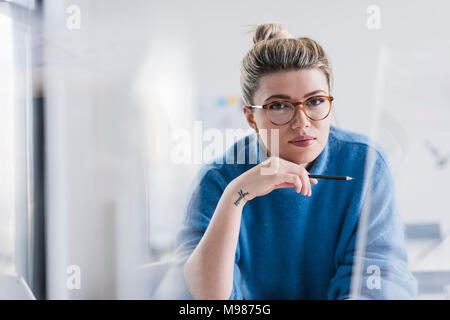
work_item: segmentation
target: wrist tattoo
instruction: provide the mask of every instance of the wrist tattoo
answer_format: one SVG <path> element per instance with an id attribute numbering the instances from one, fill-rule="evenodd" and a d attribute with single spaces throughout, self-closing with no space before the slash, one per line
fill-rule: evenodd
<path id="1" fill-rule="evenodd" d="M 240 191 L 238 193 L 239 196 L 237 200 L 234 202 L 235 206 L 238 206 L 239 202 L 247 195 L 250 193 L 246 192 L 243 192 L 241 188 Z"/>

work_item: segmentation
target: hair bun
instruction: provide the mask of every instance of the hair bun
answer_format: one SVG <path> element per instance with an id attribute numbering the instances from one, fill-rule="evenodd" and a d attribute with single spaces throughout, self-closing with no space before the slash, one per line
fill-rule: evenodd
<path id="1" fill-rule="evenodd" d="M 293 38 L 293 37 L 288 31 L 284 29 L 283 25 L 276 23 L 270 23 L 266 24 L 262 24 L 257 27 L 254 34 L 253 39 L 254 44 L 255 44 L 261 41 L 273 39 L 278 39 Z"/>

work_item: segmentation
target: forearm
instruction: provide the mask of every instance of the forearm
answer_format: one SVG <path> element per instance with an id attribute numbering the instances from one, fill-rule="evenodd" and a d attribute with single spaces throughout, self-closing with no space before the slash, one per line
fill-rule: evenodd
<path id="1" fill-rule="evenodd" d="M 239 196 L 234 186 L 231 183 L 225 190 L 220 199 L 207 229 L 199 243 L 187 261 L 184 268 L 184 275 L 187 286 L 191 294 L 194 299 L 228 299 L 232 291 L 233 281 L 234 262 L 240 227 L 243 206 L 245 205 L 245 198 L 241 199 L 237 204 L 235 203 Z"/>

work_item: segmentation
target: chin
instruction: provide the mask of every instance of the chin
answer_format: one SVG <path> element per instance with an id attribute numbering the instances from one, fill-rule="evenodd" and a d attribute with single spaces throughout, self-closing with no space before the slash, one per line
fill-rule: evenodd
<path id="1" fill-rule="evenodd" d="M 295 146 L 290 145 L 289 149 L 282 153 L 280 151 L 280 157 L 284 159 L 292 162 L 298 164 L 304 164 L 306 165 L 311 162 L 314 161 L 318 154 L 317 153 L 318 147 L 319 145 L 316 140 L 316 145 L 311 148 L 304 149 L 302 150 L 299 148 Z"/>
<path id="2" fill-rule="evenodd" d="M 303 151 L 301 155 L 289 153 L 290 154 L 280 154 L 280 158 L 282 158 L 288 161 L 298 164 L 306 164 L 314 160 L 314 158 L 311 153 L 312 152 L 307 152 Z"/>

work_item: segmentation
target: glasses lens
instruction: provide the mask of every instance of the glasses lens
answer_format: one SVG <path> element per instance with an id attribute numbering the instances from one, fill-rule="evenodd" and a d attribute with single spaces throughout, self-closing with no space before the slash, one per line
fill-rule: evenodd
<path id="1" fill-rule="evenodd" d="M 294 111 L 294 107 L 292 104 L 285 102 L 274 102 L 269 105 L 268 109 L 268 113 L 271 121 L 276 124 L 281 125 L 286 123 L 290 121 L 293 115 Z"/>
<path id="2" fill-rule="evenodd" d="M 307 100 L 305 106 L 306 112 L 309 117 L 314 120 L 320 120 L 326 117 L 330 111 L 331 105 L 330 101 L 327 98 L 318 96 L 317 97 L 313 97 Z"/>

